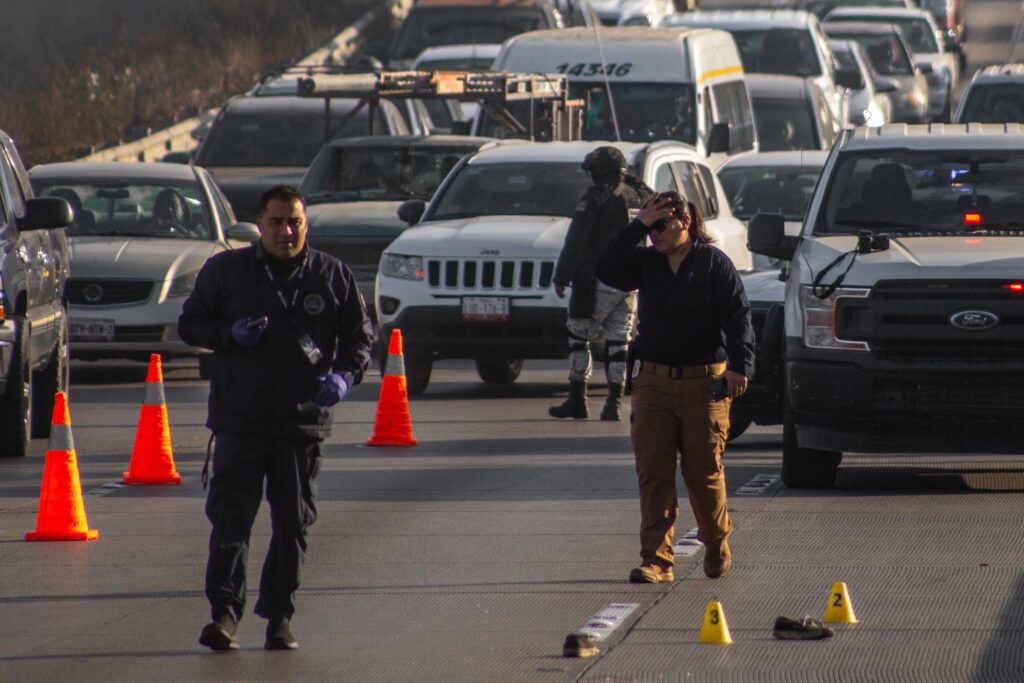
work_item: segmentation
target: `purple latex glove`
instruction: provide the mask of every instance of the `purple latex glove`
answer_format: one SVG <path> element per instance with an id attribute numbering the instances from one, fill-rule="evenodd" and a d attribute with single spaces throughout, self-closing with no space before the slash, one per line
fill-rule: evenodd
<path id="1" fill-rule="evenodd" d="M 268 321 L 265 315 L 264 317 L 256 319 L 248 318 L 239 319 L 231 326 L 231 334 L 236 343 L 242 347 L 253 347 L 258 343 L 267 326 Z"/>
<path id="2" fill-rule="evenodd" d="M 349 388 L 348 384 L 344 378 L 340 373 L 331 373 L 322 378 L 323 383 L 312 401 L 317 405 L 323 407 L 330 407 L 338 403 L 346 394 Z"/>

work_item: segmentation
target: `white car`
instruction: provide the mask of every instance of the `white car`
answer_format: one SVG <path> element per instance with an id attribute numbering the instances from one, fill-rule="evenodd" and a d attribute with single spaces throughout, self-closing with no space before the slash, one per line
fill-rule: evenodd
<path id="1" fill-rule="evenodd" d="M 207 376 L 206 350 L 186 345 L 177 334 L 177 322 L 183 302 L 191 292 L 200 268 L 213 254 L 258 240 L 258 229 L 251 223 L 236 223 L 232 210 L 210 174 L 200 167 L 166 163 L 127 164 L 70 162 L 36 166 L 30 172 L 30 181 L 38 196 L 56 196 L 69 200 L 75 221 L 67 230 L 71 250 L 68 289 L 71 357 L 87 359 L 121 358 L 147 360 L 152 352 L 170 356 L 199 356 L 201 374 Z"/>
<path id="2" fill-rule="evenodd" d="M 566 302 L 555 295 L 551 281 L 572 215 L 591 179 L 581 168 L 582 159 L 596 147 L 613 143 L 623 152 L 632 172 L 656 191 L 676 190 L 699 205 L 705 214 L 708 231 L 741 272 L 752 269 L 752 257 L 746 246 L 746 226 L 732 215 L 719 182 L 702 157 L 689 145 L 669 141 L 643 143 L 574 142 L 566 143 L 507 143 L 482 150 L 461 160 L 427 203 L 413 199 L 399 207 L 399 215 L 411 225 L 382 254 L 376 282 L 375 297 L 383 341 L 397 328 L 402 330 L 407 383 L 411 394 L 426 390 L 435 358 L 468 358 L 476 360 L 478 373 L 485 382 L 508 383 L 517 379 L 524 359 L 563 358 L 567 355 Z"/>

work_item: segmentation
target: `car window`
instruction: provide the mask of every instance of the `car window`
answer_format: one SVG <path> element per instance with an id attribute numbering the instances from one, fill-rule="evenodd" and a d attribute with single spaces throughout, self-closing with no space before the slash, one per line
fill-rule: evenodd
<path id="1" fill-rule="evenodd" d="M 1024 83 L 1016 84 L 976 85 L 969 88 L 963 110 L 959 122 L 1006 123 L 1024 123 Z"/>
<path id="2" fill-rule="evenodd" d="M 579 200 L 591 183 L 590 177 L 580 166 L 579 162 L 567 163 L 506 162 L 508 163 L 466 164 L 447 185 L 444 193 L 435 199 L 436 206 L 428 220 L 442 220 L 490 215 L 530 215 L 572 217 Z"/>
<path id="3" fill-rule="evenodd" d="M 892 17 L 844 15 L 833 20 L 838 21 L 861 21 L 894 24 L 900 27 L 909 47 L 913 53 L 939 53 L 939 48 L 933 30 L 927 19 L 923 17 L 915 17 L 903 19 Z"/>
<path id="4" fill-rule="evenodd" d="M 226 237 L 226 232 L 236 221 L 234 214 L 229 201 L 225 197 L 217 184 L 211 177 L 207 176 L 206 183 L 212 196 L 213 209 L 219 220 Z"/>
<path id="5" fill-rule="evenodd" d="M 710 212 L 709 209 L 706 196 L 702 190 L 702 186 L 697 177 L 698 173 L 694 165 L 689 161 L 679 161 L 671 162 L 674 169 L 678 180 L 681 192 L 687 200 L 692 202 L 698 206 L 704 216 L 708 216 Z"/>
<path id="6" fill-rule="evenodd" d="M 719 199 L 716 186 L 715 186 L 713 173 L 705 164 L 695 164 L 700 174 L 704 191 L 708 198 L 708 213 L 704 215 L 707 218 L 713 218 L 717 216 L 719 212 Z"/>
<path id="7" fill-rule="evenodd" d="M 821 75 L 822 71 L 818 56 L 814 46 L 810 31 L 803 29 L 773 29 L 731 30 L 740 53 L 745 72 L 791 75 L 804 77 Z"/>
<path id="8" fill-rule="evenodd" d="M 753 99 L 760 151 L 785 151 L 805 149 L 820 149 L 818 137 L 807 102 L 802 99 L 778 99 L 759 97 Z"/>
<path id="9" fill-rule="evenodd" d="M 11 208 L 16 218 L 20 219 L 26 215 L 27 207 L 21 185 L 9 157 L 9 154 L 5 148 L 3 151 L 4 158 L 0 160 L 0 170 L 3 174 L 10 192 L 10 196 L 12 204 Z"/>
<path id="10" fill-rule="evenodd" d="M 731 123 L 729 152 L 733 154 L 752 149 L 754 145 L 754 133 L 755 129 L 753 115 L 744 81 L 738 80 L 713 86 L 711 90 L 716 103 L 719 120 Z"/>
<path id="11" fill-rule="evenodd" d="M 861 45 L 872 66 L 877 73 L 884 76 L 912 75 L 914 71 L 912 62 L 903 42 L 895 35 L 890 33 L 882 34 L 852 34 L 846 35 L 839 33 L 837 35 L 854 40 Z"/>
<path id="12" fill-rule="evenodd" d="M 782 214 L 786 220 L 794 221 L 801 220 L 811 199 L 821 169 L 816 167 L 789 168 L 783 167 L 762 167 L 738 166 L 720 169 L 718 174 L 732 211 L 735 217 L 745 221 L 750 219 L 758 212 Z"/>

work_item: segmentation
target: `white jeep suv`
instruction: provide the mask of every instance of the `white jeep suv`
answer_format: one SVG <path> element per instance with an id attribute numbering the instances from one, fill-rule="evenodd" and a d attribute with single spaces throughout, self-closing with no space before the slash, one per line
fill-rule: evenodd
<path id="1" fill-rule="evenodd" d="M 573 212 L 591 180 L 581 167 L 582 159 L 596 147 L 613 143 L 625 154 L 631 172 L 657 191 L 675 190 L 694 200 L 704 211 L 709 232 L 741 271 L 753 268 L 744 224 L 732 216 L 718 180 L 691 146 L 676 142 L 618 143 L 592 142 L 506 143 L 468 155 L 451 171 L 427 205 L 421 200 L 410 200 L 399 207 L 399 215 L 412 225 L 383 252 L 374 290 L 384 349 L 393 329 L 402 331 L 406 374 L 410 394 L 426 390 L 435 358 L 473 358 L 483 382 L 511 383 L 519 376 L 523 360 L 567 357 L 566 302 L 555 295 L 551 279 Z"/>

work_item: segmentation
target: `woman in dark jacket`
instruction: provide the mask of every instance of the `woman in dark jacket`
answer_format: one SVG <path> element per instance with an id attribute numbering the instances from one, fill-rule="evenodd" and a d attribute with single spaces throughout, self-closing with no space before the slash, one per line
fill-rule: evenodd
<path id="1" fill-rule="evenodd" d="M 631 433 L 639 482 L 641 509 L 641 564 L 629 573 L 631 583 L 672 582 L 674 524 L 679 512 L 674 472 L 678 458 L 701 540 L 705 545 L 704 573 L 712 579 L 724 575 L 732 564 L 727 540 L 732 530 L 726 504 L 725 479 L 721 458 L 725 448 L 731 399 L 744 393 L 753 374 L 754 340 L 749 303 L 734 265 L 724 253 L 711 245 L 699 209 L 676 193 L 661 193 L 646 203 L 634 220 L 619 233 L 599 260 L 597 274 L 605 284 L 624 291 L 639 290 L 638 329 L 631 356 L 632 398 Z M 636 246 L 648 235 L 653 246 Z"/>

